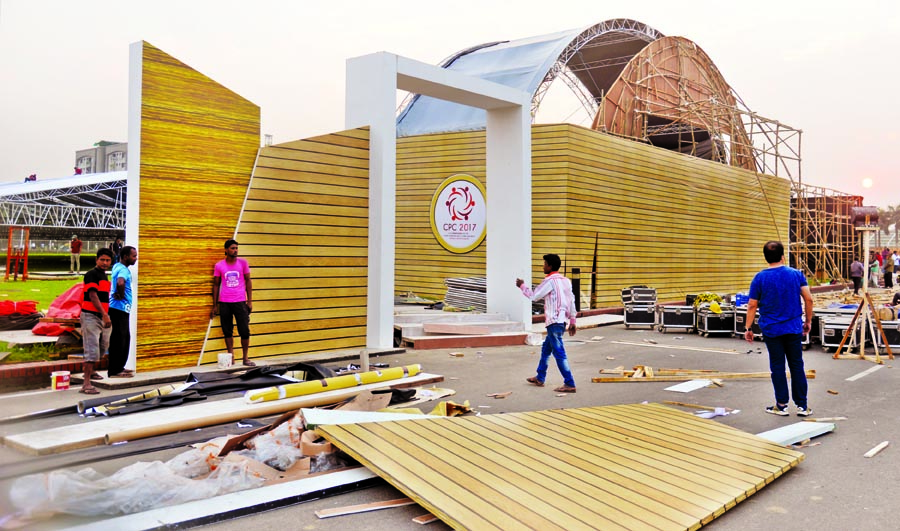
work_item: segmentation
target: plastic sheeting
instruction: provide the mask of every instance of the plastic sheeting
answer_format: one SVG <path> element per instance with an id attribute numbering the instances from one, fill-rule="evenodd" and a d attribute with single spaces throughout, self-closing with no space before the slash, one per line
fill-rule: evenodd
<path id="1" fill-rule="evenodd" d="M 547 73 L 565 49 L 586 27 L 563 32 L 506 42 L 479 49 L 458 57 L 444 68 L 512 87 L 533 95 Z M 426 96 L 416 96 L 399 118 L 397 125 L 398 136 L 404 137 L 437 132 L 477 130 L 484 129 L 486 125 L 486 111 L 484 110 Z"/>

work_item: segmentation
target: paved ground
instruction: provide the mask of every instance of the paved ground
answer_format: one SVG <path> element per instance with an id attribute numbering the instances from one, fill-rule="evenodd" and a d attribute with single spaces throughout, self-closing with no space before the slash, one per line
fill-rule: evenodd
<path id="1" fill-rule="evenodd" d="M 747 372 L 768 370 L 764 345 L 755 342 L 749 355 L 747 342 L 729 337 L 704 338 L 694 335 L 670 332 L 665 334 L 616 325 L 582 330 L 566 343 L 579 390 L 577 394 L 557 398 L 551 388 L 562 381 L 552 367 L 547 388 L 535 388 L 524 383 L 537 363 L 539 347 L 524 346 L 462 349 L 464 357 L 450 357 L 451 350 L 417 351 L 382 356 L 377 360 L 395 365 L 421 363 L 427 372 L 445 375 L 443 386 L 457 390 L 456 401 L 469 400 L 472 407 L 482 414 L 669 400 L 740 409 L 741 413 L 715 420 L 754 434 L 799 421 L 797 417 L 776 417 L 762 412 L 773 400 L 769 380 L 726 381 L 723 388 L 705 388 L 686 394 L 663 391 L 669 383 L 635 383 L 595 384 L 590 381 L 600 368 L 641 364 L 657 367 L 708 369 Z M 900 426 L 894 404 L 900 400 L 900 375 L 889 360 L 882 368 L 850 382 L 846 379 L 874 367 L 872 363 L 856 360 L 835 360 L 815 346 L 806 354 L 807 368 L 817 370 L 817 378 L 810 381 L 810 403 L 816 417 L 847 416 L 848 420 L 839 422 L 836 431 L 813 440 L 820 444 L 801 450 L 808 456 L 802 464 L 714 521 L 708 528 L 720 530 L 897 529 L 893 488 L 900 483 L 897 450 L 893 445 L 872 459 L 863 458 L 864 453 L 882 441 L 900 442 Z M 313 510 L 403 497 L 390 486 L 382 486 L 207 526 L 216 531 L 274 528 L 333 531 L 342 530 L 422 529 L 410 519 L 426 512 L 415 505 L 366 514 L 319 520 L 313 515 Z M 81 395 L 70 391 L 0 396 L 0 412 L 9 415 L 75 403 Z M 75 418 L 58 418 L 0 427 L 0 433 L 14 433 L 81 421 Z M 92 465 L 107 474 L 138 459 L 125 458 Z M 11 510 L 6 496 L 10 481 L 0 483 L 0 515 Z M 0 463 L 5 464 L 22 458 L 20 453 L 0 447 Z M 141 460 L 166 459 L 181 450 L 142 456 Z M 486 393 L 512 391 L 512 395 L 502 401 L 486 397 Z M 85 520 L 74 518 L 36 529 L 50 529 Z M 705 352 L 691 349 L 732 349 L 732 353 Z M 432 531 L 449 528 L 441 522 L 428 526 Z"/>

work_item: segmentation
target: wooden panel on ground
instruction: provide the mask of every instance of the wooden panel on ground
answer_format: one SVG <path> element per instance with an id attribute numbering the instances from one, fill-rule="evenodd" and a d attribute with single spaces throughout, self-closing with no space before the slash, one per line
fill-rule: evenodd
<path id="1" fill-rule="evenodd" d="M 123 416 L 90 421 L 44 430 L 7 436 L 2 439 L 5 445 L 33 455 L 43 455 L 57 453 L 119 441 L 136 439 L 243 419 L 276 414 L 295 409 L 332 404 L 357 395 L 361 391 L 376 389 L 408 387 L 443 381 L 443 376 L 421 373 L 417 376 L 340 390 L 317 393 L 312 395 L 254 404 L 248 404 L 243 397 L 160 409 Z"/>
<path id="2" fill-rule="evenodd" d="M 590 274 L 596 257 L 597 270 L 604 273 L 598 285 L 594 307 L 620 306 L 620 288 L 639 284 L 656 286 L 660 300 L 682 300 L 685 294 L 706 291 L 727 292 L 748 284 L 759 267 L 759 249 L 768 239 L 788 240 L 791 183 L 787 180 L 681 154 L 569 124 L 542 124 L 532 126 L 532 279 L 541 279 L 542 254 L 557 253 L 562 257 L 564 273 L 580 267 L 583 293 L 590 296 Z M 429 218 L 432 195 L 443 179 L 458 173 L 470 174 L 488 186 L 485 165 L 485 131 L 423 135 L 397 139 L 397 189 L 396 290 L 441 299 L 446 292 L 445 277 L 484 276 L 486 242 L 463 256 L 444 250 L 432 235 Z M 750 227 L 746 221 L 750 216 L 759 222 Z"/>
<path id="3" fill-rule="evenodd" d="M 639 530 L 698 529 L 803 461 L 804 455 L 755 436 L 656 404 L 580 408 L 454 418 L 319 427 L 317 431 L 455 529 L 544 530 L 632 529 Z"/>
<path id="4" fill-rule="evenodd" d="M 139 289 L 137 336 L 138 369 L 142 371 L 193 365 L 201 348 L 208 321 L 213 264 L 223 257 L 223 242 L 234 233 L 259 146 L 260 132 L 260 107 L 144 41 L 142 57 L 139 162 L 139 191 L 128 190 L 139 196 L 140 214 L 137 233 L 141 264 L 165 263 L 166 267 L 141 267 L 138 277 Z"/>
<path id="5" fill-rule="evenodd" d="M 252 269 L 254 305 L 250 358 L 364 347 L 366 331 L 368 183 L 369 129 L 356 129 L 261 148 L 235 238 L 241 243 L 241 256 L 249 261 Z M 211 324 L 199 363 L 213 363 L 226 346 L 217 317 Z M 297 282 L 301 279 L 315 279 L 311 282 Z"/>

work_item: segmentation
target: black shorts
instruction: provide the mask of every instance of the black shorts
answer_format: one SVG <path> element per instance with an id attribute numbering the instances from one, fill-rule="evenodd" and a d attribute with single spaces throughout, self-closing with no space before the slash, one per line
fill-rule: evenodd
<path id="1" fill-rule="evenodd" d="M 250 312 L 246 302 L 219 302 L 219 309 L 221 328 L 225 338 L 233 337 L 234 322 L 236 321 L 238 330 L 239 337 L 247 340 L 250 336 L 249 322 L 250 316 Z"/>

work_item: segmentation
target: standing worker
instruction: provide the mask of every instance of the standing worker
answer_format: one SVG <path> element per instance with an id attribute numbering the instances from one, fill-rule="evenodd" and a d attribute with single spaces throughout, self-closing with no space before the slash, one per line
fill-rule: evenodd
<path id="1" fill-rule="evenodd" d="M 73 235 L 70 244 L 70 269 L 69 273 L 76 273 L 80 274 L 80 255 L 83 242 L 79 239 L 77 235 Z"/>
<path id="2" fill-rule="evenodd" d="M 213 283 L 213 307 L 210 313 L 210 320 L 218 313 L 227 351 L 234 358 L 233 334 L 235 321 L 241 341 L 243 358 L 242 363 L 246 366 L 256 366 L 248 357 L 250 341 L 249 318 L 252 311 L 252 285 L 249 265 L 246 260 L 238 258 L 239 245 L 234 239 L 228 239 L 224 245 L 226 258 L 220 261 L 215 265 Z"/>
<path id="3" fill-rule="evenodd" d="M 100 393 L 90 382 L 95 376 L 95 365 L 99 360 L 101 355 L 108 350 L 112 324 L 108 313 L 110 284 L 106 272 L 109 268 L 113 259 L 112 252 L 107 248 L 102 248 L 97 251 L 96 258 L 96 267 L 87 272 L 84 276 L 82 309 L 80 317 L 84 351 L 84 381 L 80 393 L 95 395 Z"/>
<path id="4" fill-rule="evenodd" d="M 854 289 L 854 295 L 859 295 L 859 290 L 862 286 L 862 279 L 864 272 L 864 266 L 862 262 L 861 263 L 855 255 L 853 261 L 850 266 L 850 273 L 851 279 L 853 283 Z"/>
<path id="5" fill-rule="evenodd" d="M 120 251 L 118 261 L 112 268 L 111 288 L 113 293 L 109 306 L 109 313 L 112 324 L 112 332 L 110 338 L 108 376 L 112 378 L 130 378 L 134 376 L 133 370 L 124 369 L 129 357 L 131 343 L 130 326 L 130 313 L 133 302 L 132 284 L 133 280 L 129 267 L 137 263 L 137 250 L 131 246 L 123 246 Z"/>
<path id="6" fill-rule="evenodd" d="M 790 415 L 787 410 L 789 398 L 785 369 L 785 359 L 791 375 L 791 395 L 797 408 L 796 414 L 804 418 L 812 413 L 807 402 L 808 387 L 802 354 L 802 337 L 811 330 L 813 302 L 805 276 L 799 271 L 785 265 L 783 244 L 778 241 L 770 241 L 765 244 L 763 251 L 768 268 L 757 273 L 751 283 L 746 323 L 753 323 L 758 308 L 760 314 L 759 323 L 768 351 L 770 368 L 776 403 L 766 408 L 766 412 L 781 416 Z M 754 334 L 748 326 L 744 338 L 752 343 Z M 801 298 L 804 304 L 801 308 Z"/>
<path id="7" fill-rule="evenodd" d="M 560 256 L 554 254 L 543 255 L 543 270 L 546 276 L 539 286 L 533 290 L 525 284 L 522 279 L 516 279 L 516 286 L 532 301 L 544 299 L 544 309 L 547 335 L 543 344 L 541 356 L 537 369 L 536 376 L 527 378 L 528 382 L 539 387 L 544 386 L 548 367 L 549 358 L 552 353 L 556 360 L 558 368 L 564 379 L 564 383 L 561 387 L 555 388 L 555 392 L 576 393 L 576 385 L 568 363 L 562 337 L 567 321 L 569 325 L 568 330 L 570 335 L 576 335 L 576 313 L 574 296 L 570 280 L 558 272 L 561 264 Z"/>
<path id="8" fill-rule="evenodd" d="M 888 256 L 884 258 L 884 263 L 883 267 L 884 275 L 884 288 L 889 289 L 893 289 L 894 267 L 894 261 L 892 256 L 888 254 Z"/>

